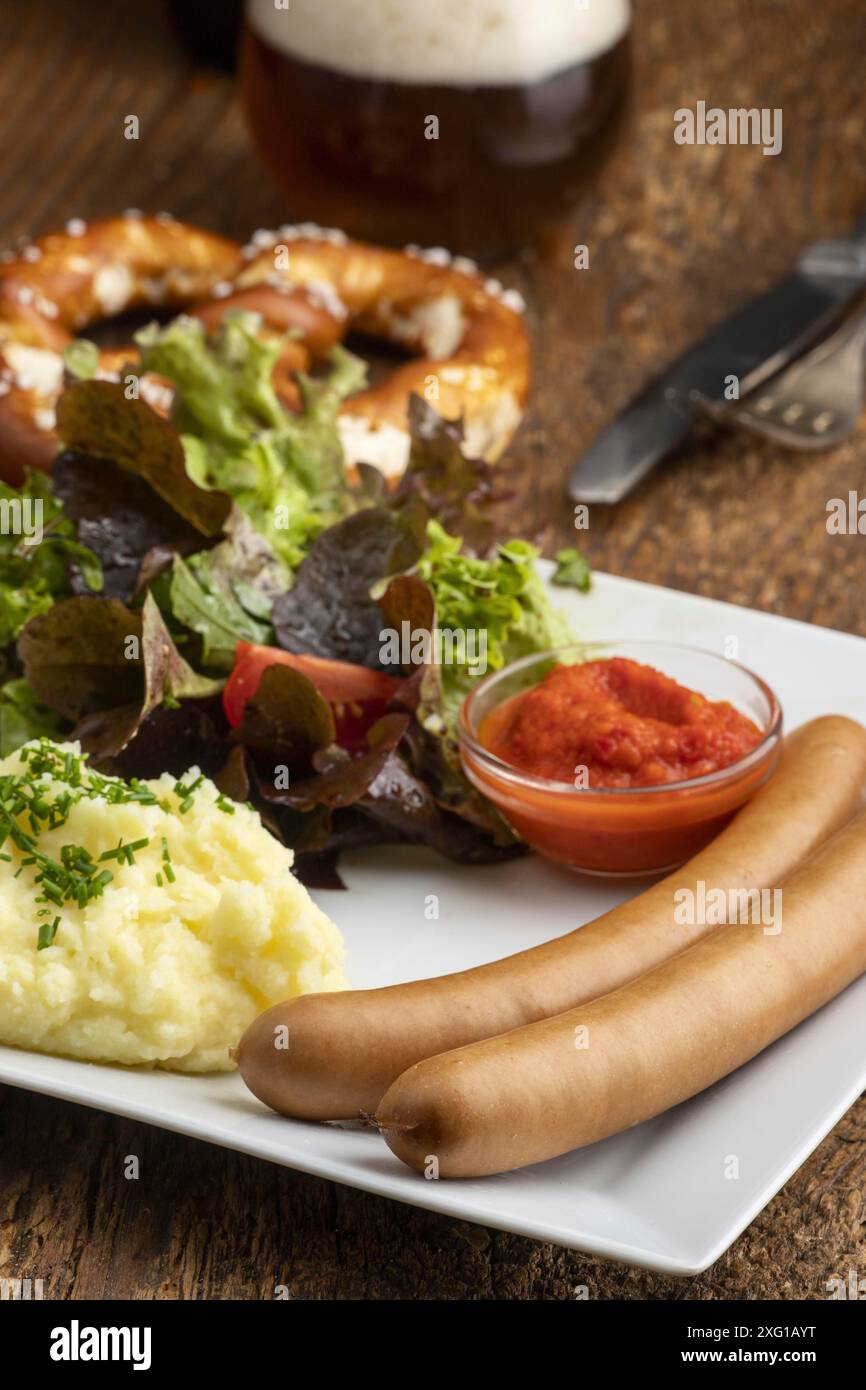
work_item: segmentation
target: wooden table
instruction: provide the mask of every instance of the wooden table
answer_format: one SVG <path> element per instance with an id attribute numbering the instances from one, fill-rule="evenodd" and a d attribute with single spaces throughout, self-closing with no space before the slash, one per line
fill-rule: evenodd
<path id="1" fill-rule="evenodd" d="M 863 70 L 866 24 L 861 0 L 716 0 L 637 0 L 635 107 L 618 153 L 553 259 L 523 259 L 501 270 L 528 295 L 537 356 L 537 386 L 530 420 L 512 454 L 520 491 L 514 528 L 541 534 L 549 548 L 575 538 L 562 482 L 571 460 L 644 378 L 704 327 L 779 277 L 804 242 L 841 231 L 866 204 Z M 866 1268 L 866 1102 L 860 1102 L 725 1257 L 695 1281 L 675 1282 L 401 1206 L 183 1138 L 7 1088 L 0 1092 L 0 1276 L 41 1276 L 52 1298 L 268 1298 L 281 1283 L 297 1298 L 567 1299 L 581 1283 L 597 1298 L 821 1298 L 832 1273 Z M 285 203 L 255 160 L 229 80 L 188 67 L 157 4 L 9 3 L 0 7 L 0 239 L 131 206 L 164 208 L 237 237 L 286 219 Z M 827 535 L 827 499 L 866 492 L 866 451 L 862 435 L 827 454 L 805 459 L 742 436 L 712 434 L 687 449 L 615 510 L 594 509 L 582 541 L 595 567 L 866 635 L 866 537 Z M 672 112 L 699 99 L 718 105 L 782 107 L 784 152 L 767 158 L 756 148 L 675 146 Z M 590 269 L 578 273 L 566 251 L 577 242 L 590 246 Z M 140 141 L 124 140 L 124 116 L 140 117 Z M 125 1181 L 124 1159 L 138 1154 L 142 1177 Z"/>

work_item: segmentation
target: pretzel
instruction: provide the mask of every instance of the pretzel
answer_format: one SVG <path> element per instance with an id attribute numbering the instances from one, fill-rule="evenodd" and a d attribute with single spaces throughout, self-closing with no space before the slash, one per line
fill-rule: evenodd
<path id="1" fill-rule="evenodd" d="M 445 418 L 463 417 L 466 453 L 495 461 L 507 447 L 522 419 L 531 375 L 529 339 L 522 319 L 523 301 L 517 292 L 504 290 L 497 280 L 483 279 L 474 263 L 437 247 L 426 251 L 412 245 L 401 252 L 349 240 L 339 231 L 304 224 L 282 227 L 276 232 L 258 231 L 242 253 L 247 263 L 237 280 L 238 290 L 271 289 L 274 303 L 281 289 L 303 287 L 319 297 L 324 309 L 342 319 L 344 333 L 350 329 L 395 343 L 421 356 L 399 367 L 382 382 L 352 397 L 343 407 L 339 428 L 347 464 L 373 463 L 390 479 L 400 476 L 408 459 L 407 404 L 412 391 L 425 396 Z"/>
<path id="2" fill-rule="evenodd" d="M 78 217 L 67 222 L 63 232 L 46 235 L 6 255 L 0 263 L 0 474 L 12 483 L 20 483 L 26 467 L 49 469 L 59 446 L 54 429 L 54 408 L 65 378 L 61 350 L 91 324 L 142 306 L 178 308 L 211 294 L 221 283 L 230 284 L 241 264 L 239 247 L 229 240 L 175 221 L 168 213 L 145 217 L 133 210 L 122 216 L 87 224 Z M 117 353 L 102 354 L 101 368 L 108 374 Z M 123 360 L 130 360 L 130 350 L 123 350 Z"/>
<path id="3" fill-rule="evenodd" d="M 399 344 L 420 356 L 345 403 L 338 424 L 349 471 L 362 461 L 376 465 L 391 480 L 401 476 L 409 456 L 407 409 L 410 392 L 419 391 L 447 418 L 463 417 L 467 451 L 494 461 L 506 447 L 521 420 L 530 378 L 529 346 L 518 296 L 479 275 L 473 263 L 439 249 L 394 251 L 350 241 L 342 233 L 307 225 L 257 233 L 247 248 L 159 213 L 153 217 L 134 212 L 91 224 L 72 218 L 63 232 L 44 236 L 0 260 L 0 476 L 18 485 L 27 466 L 49 470 L 60 444 L 54 431 L 56 401 L 65 384 L 62 349 L 95 322 L 141 307 L 187 309 L 213 331 L 230 308 L 257 312 L 263 336 L 295 331 L 274 370 L 274 385 L 288 410 L 299 406 L 295 374 L 321 358 L 352 329 Z M 172 383 L 145 373 L 141 379 L 142 396 L 162 415 L 171 411 Z M 98 374 L 111 379 L 138 356 L 134 347 L 101 351 Z"/>

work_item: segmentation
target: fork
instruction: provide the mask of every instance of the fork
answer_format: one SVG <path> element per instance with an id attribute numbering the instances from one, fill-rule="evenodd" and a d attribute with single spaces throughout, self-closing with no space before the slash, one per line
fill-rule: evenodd
<path id="1" fill-rule="evenodd" d="M 846 321 L 828 337 L 777 375 L 757 388 L 741 401 L 713 402 L 697 392 L 688 393 L 688 405 L 726 425 L 739 425 L 791 448 L 801 450 L 817 450 L 830 448 L 853 433 L 857 426 L 866 398 L 866 309 Z"/>

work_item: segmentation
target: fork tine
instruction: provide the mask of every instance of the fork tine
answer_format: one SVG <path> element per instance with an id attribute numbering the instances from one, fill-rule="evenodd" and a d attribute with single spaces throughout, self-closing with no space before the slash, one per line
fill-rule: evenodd
<path id="1" fill-rule="evenodd" d="M 741 427 L 794 449 L 816 451 L 833 447 L 851 434 L 857 427 L 866 395 L 863 364 L 866 357 L 866 310 L 861 310 L 810 351 L 741 399 L 719 403 L 694 390 L 677 398 L 679 404 L 726 427 Z"/>

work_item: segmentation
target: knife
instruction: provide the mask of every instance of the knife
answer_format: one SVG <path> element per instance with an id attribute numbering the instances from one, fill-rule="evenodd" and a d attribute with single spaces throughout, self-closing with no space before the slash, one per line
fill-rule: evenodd
<path id="1" fill-rule="evenodd" d="M 697 413 L 689 409 L 689 399 L 707 401 L 724 408 L 726 377 L 738 377 L 740 397 L 774 375 L 824 334 L 866 284 L 866 217 L 844 238 L 817 242 L 802 252 L 792 273 L 772 289 L 721 323 L 671 364 L 602 431 L 572 469 L 568 492 L 575 501 L 612 504 L 620 500 L 664 457 L 688 436 L 697 422 Z"/>

